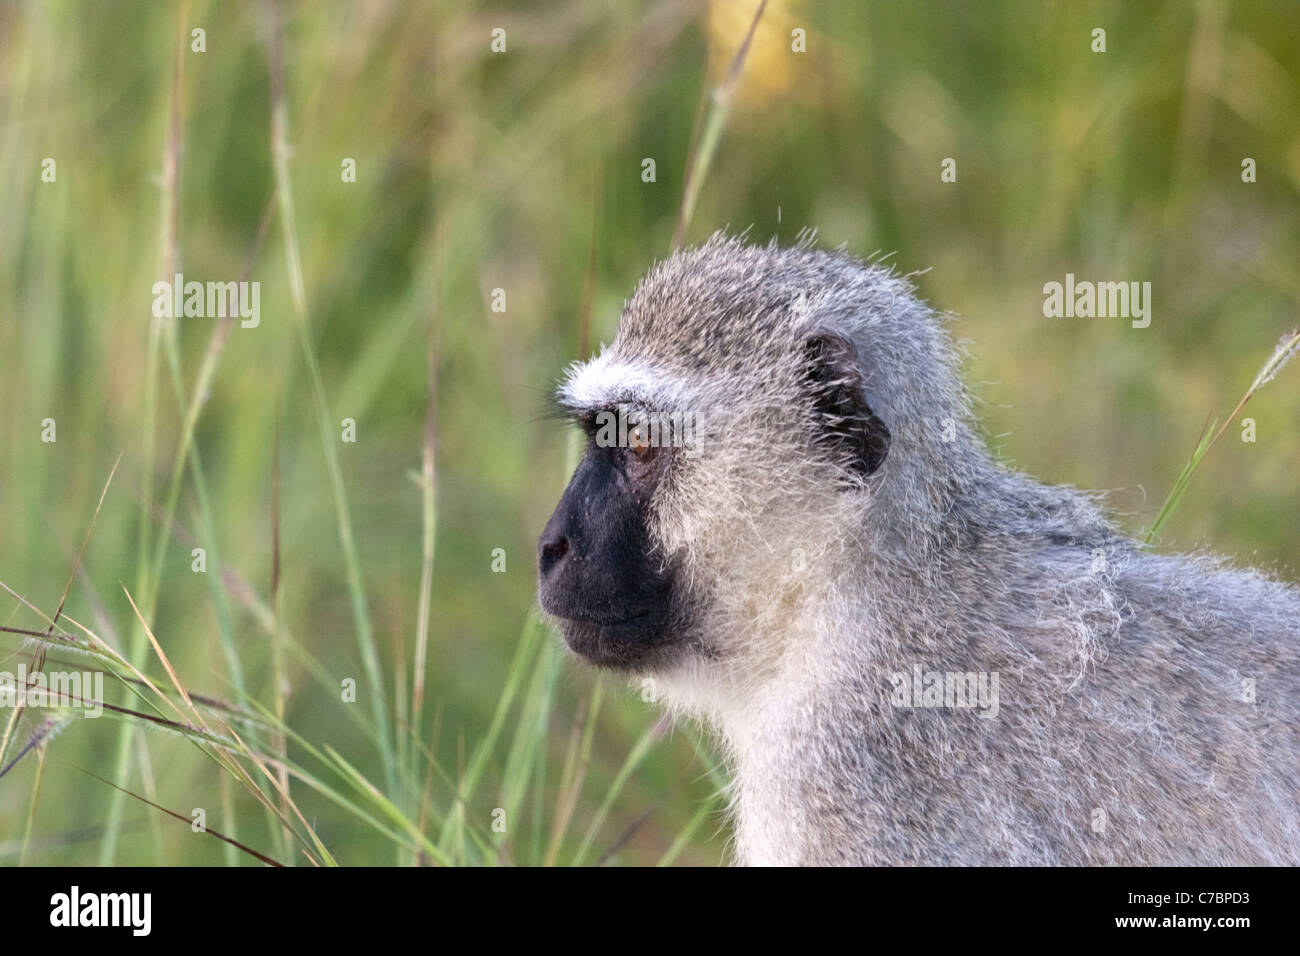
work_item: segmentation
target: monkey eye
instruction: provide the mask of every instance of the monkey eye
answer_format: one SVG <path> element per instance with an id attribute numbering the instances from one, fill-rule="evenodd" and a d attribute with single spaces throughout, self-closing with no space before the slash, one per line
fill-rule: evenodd
<path id="1" fill-rule="evenodd" d="M 622 457 L 625 470 L 629 477 L 638 481 L 646 479 L 652 472 L 660 449 L 657 442 L 652 441 L 653 435 L 649 427 L 643 422 L 629 427 Z"/>
<path id="2" fill-rule="evenodd" d="M 628 432 L 628 449 L 639 458 L 647 458 L 651 456 L 654 450 L 651 444 L 649 430 L 644 424 L 637 424 Z"/>

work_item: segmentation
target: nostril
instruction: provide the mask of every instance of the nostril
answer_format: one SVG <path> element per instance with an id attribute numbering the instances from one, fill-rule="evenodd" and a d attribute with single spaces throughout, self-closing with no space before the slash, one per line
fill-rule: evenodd
<path id="1" fill-rule="evenodd" d="M 558 563 L 562 560 L 569 550 L 569 544 L 567 537 L 561 536 L 555 541 L 544 544 L 541 550 L 541 572 L 546 575 Z"/>

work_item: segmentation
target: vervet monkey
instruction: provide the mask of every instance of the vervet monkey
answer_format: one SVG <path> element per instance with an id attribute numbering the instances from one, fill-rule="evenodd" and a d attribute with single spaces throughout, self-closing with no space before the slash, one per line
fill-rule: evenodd
<path id="1" fill-rule="evenodd" d="M 837 252 L 753 246 L 720 234 L 653 267 L 627 303 L 614 344 L 568 371 L 557 400 L 590 435 L 586 452 L 539 542 L 539 600 L 576 654 L 598 667 L 655 678 L 662 702 L 715 730 L 733 771 L 736 856 L 745 864 L 1300 864 L 1300 591 L 1212 556 L 1150 554 L 1114 526 L 1085 492 L 1040 483 L 995 461 L 977 434 L 950 337 L 905 279 Z M 693 424 L 693 448 L 663 428 L 654 442 L 644 422 L 673 414 Z M 628 418 L 625 441 L 607 424 L 616 415 Z"/>

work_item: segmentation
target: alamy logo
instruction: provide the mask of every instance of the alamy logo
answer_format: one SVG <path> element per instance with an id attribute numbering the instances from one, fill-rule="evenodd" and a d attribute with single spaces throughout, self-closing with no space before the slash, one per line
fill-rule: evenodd
<path id="1" fill-rule="evenodd" d="M 16 674 L 0 670 L 0 708 L 26 707 L 31 708 L 57 707 L 83 710 L 86 717 L 97 718 L 103 714 L 103 687 L 104 675 L 102 671 L 28 671 L 25 664 L 20 664 Z"/>
<path id="2" fill-rule="evenodd" d="M 925 708 L 976 709 L 980 718 L 991 719 L 996 717 L 999 710 L 999 674 L 995 672 L 958 672 L 924 671 L 920 664 L 914 664 L 911 673 L 895 672 L 889 676 L 894 687 L 889 699 L 892 706 L 905 708 L 920 707 Z"/>
<path id="3" fill-rule="evenodd" d="M 147 936 L 151 933 L 151 893 L 82 893 L 77 885 L 73 885 L 68 893 L 56 893 L 51 898 L 50 925 L 54 927 L 127 927 L 132 929 L 134 937 Z"/>
<path id="4" fill-rule="evenodd" d="M 1151 320 L 1151 282 L 1109 282 L 1075 281 L 1074 274 L 1070 273 L 1065 276 L 1065 283 L 1049 282 L 1043 286 L 1044 301 L 1043 310 L 1044 317 L 1091 318 L 1129 318 L 1133 328 L 1147 328 Z"/>
<path id="5" fill-rule="evenodd" d="M 260 283 L 256 281 L 207 282 L 206 284 L 195 281 L 185 282 L 183 274 L 177 273 L 172 281 L 161 280 L 152 286 L 153 301 L 152 314 L 156 318 L 196 317 L 205 318 L 241 318 L 241 328 L 256 328 L 260 323 Z"/>

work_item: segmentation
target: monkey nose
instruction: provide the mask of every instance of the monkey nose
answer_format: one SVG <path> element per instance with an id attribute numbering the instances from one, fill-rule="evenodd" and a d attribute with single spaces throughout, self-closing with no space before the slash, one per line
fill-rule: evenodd
<path id="1" fill-rule="evenodd" d="M 544 535 L 539 543 L 539 574 L 544 578 L 562 561 L 569 551 L 569 541 L 565 535 L 557 533 L 549 537 Z"/>

